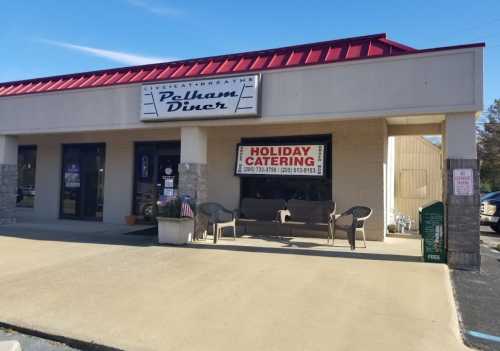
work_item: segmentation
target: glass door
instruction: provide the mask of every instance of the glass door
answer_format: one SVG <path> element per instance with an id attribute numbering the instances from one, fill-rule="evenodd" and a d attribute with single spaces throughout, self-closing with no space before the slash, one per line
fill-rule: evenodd
<path id="1" fill-rule="evenodd" d="M 36 166 L 37 148 L 35 145 L 24 145 L 18 147 L 18 175 L 17 198 L 17 207 L 27 207 L 34 208 L 35 188 Z"/>
<path id="2" fill-rule="evenodd" d="M 63 145 L 62 179 L 61 196 L 61 218 L 77 219 L 102 220 L 103 210 L 104 175 L 105 155 L 105 144 L 73 144 L 73 145 Z"/>
<path id="3" fill-rule="evenodd" d="M 155 220 L 157 209 L 156 202 L 164 198 L 176 195 L 178 184 L 178 165 L 180 161 L 180 142 L 143 142 L 135 144 L 135 174 L 133 208 L 133 212 L 137 216 L 139 221 L 152 224 Z"/>

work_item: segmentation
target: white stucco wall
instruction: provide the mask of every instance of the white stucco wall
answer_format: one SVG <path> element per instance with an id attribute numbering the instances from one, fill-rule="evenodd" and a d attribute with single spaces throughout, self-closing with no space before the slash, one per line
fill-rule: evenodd
<path id="1" fill-rule="evenodd" d="M 385 231 L 384 218 L 384 188 L 385 184 L 384 173 L 386 126 L 384 119 L 372 119 L 361 121 L 319 123 L 298 125 L 294 124 L 286 125 L 276 125 L 264 127 L 239 127 L 211 128 L 209 134 L 208 172 L 209 176 L 209 199 L 223 204 L 230 209 L 237 208 L 239 204 L 240 183 L 238 177 L 233 176 L 236 153 L 235 147 L 242 137 L 255 137 L 295 135 L 331 134 L 333 147 L 332 160 L 333 187 L 332 191 L 339 213 L 355 205 L 364 205 L 373 208 L 373 215 L 367 223 L 367 237 L 372 240 L 383 240 Z"/>
<path id="2" fill-rule="evenodd" d="M 229 208 L 237 208 L 239 200 L 239 179 L 233 175 L 236 144 L 244 137 L 323 134 L 333 134 L 333 197 L 340 212 L 354 205 L 367 205 L 375 211 L 367 224 L 367 234 L 370 239 L 383 240 L 385 228 L 385 213 L 389 206 L 384 191 L 387 172 L 387 135 L 391 133 L 384 119 L 392 116 L 415 120 L 426 114 L 445 114 L 446 144 L 450 154 L 456 150 L 463 157 L 464 151 L 460 149 L 461 135 L 465 132 L 466 142 L 465 151 L 471 150 L 471 119 L 476 111 L 482 110 L 482 48 L 466 48 L 374 59 L 262 72 L 261 117 L 222 120 L 146 123 L 139 121 L 140 99 L 140 84 L 27 95 L 0 98 L 0 135 L 16 136 L 20 144 L 34 144 L 38 145 L 35 211 L 39 218 L 57 218 L 59 213 L 61 145 L 65 143 L 106 142 L 105 197 L 104 222 L 120 222 L 131 212 L 133 184 L 133 150 L 135 141 L 181 140 L 181 127 L 206 127 L 206 132 L 199 129 L 183 129 L 198 133 L 207 139 L 208 186 L 209 200 L 219 202 Z M 184 145 L 184 157 L 204 161 L 199 145 Z M 195 136 L 185 140 L 201 140 Z"/>
<path id="3" fill-rule="evenodd" d="M 386 187 L 386 224 L 394 224 L 395 218 L 394 214 L 395 204 L 395 137 L 389 135 L 387 143 L 387 164 Z"/>
<path id="4" fill-rule="evenodd" d="M 0 164 L 17 164 L 17 159 L 18 149 L 17 138 L 14 136 L 10 136 L 0 135 Z"/>
<path id="5" fill-rule="evenodd" d="M 385 184 L 384 177 L 385 121 L 381 119 L 353 123 L 343 122 L 334 126 L 334 197 L 340 211 L 356 205 L 363 205 L 373 208 L 373 214 L 366 226 L 368 239 L 382 240 L 385 232 L 384 219 L 384 188 Z"/>
<path id="6" fill-rule="evenodd" d="M 123 138 L 117 138 L 106 144 L 105 179 L 104 195 L 105 203 L 103 211 L 103 221 L 114 223 L 122 223 L 126 215 L 131 214 L 132 208 L 133 181 L 134 179 L 134 143 L 130 140 Z"/>
<path id="7" fill-rule="evenodd" d="M 429 113 L 444 113 L 468 111 L 480 111 L 482 107 L 482 48 L 468 48 L 390 57 L 294 68 L 262 72 L 262 117 L 211 121 L 171 122 L 158 122 L 158 126 L 173 127 L 193 125 L 202 126 L 302 122 L 306 117 L 308 121 L 325 120 L 335 120 L 384 116 L 415 115 Z M 139 122 L 140 102 L 140 84 L 127 85 L 7 97 L 0 97 L 0 134 L 15 134 L 122 129 L 151 128 L 148 124 Z"/>
<path id="8" fill-rule="evenodd" d="M 476 139 L 475 128 L 476 119 L 475 114 L 469 113 L 454 113 L 450 114 L 447 114 L 443 126 L 444 131 L 443 136 L 443 144 L 445 145 L 444 154 L 445 159 L 476 159 L 477 157 Z"/>
<path id="9" fill-rule="evenodd" d="M 181 138 L 181 152 L 180 159 L 181 163 L 192 163 L 207 164 L 207 133 L 205 128 L 193 127 L 185 127 L 180 130 Z"/>
<path id="10" fill-rule="evenodd" d="M 42 219 L 55 219 L 59 217 L 61 174 L 62 145 L 73 143 L 106 143 L 106 149 L 104 195 L 105 202 L 103 217 L 103 222 L 116 223 L 123 223 L 125 215 L 131 214 L 133 189 L 133 174 L 134 142 L 145 141 L 180 140 L 180 134 L 178 129 L 163 129 L 159 130 L 150 130 L 138 132 L 129 132 L 125 131 L 102 133 L 104 132 L 25 136 L 18 138 L 20 145 L 37 145 L 36 194 L 34 208 L 35 216 Z"/>
<path id="11" fill-rule="evenodd" d="M 367 235 L 369 239 L 383 240 L 384 228 L 384 155 L 385 123 L 384 119 L 351 122 L 338 122 L 279 125 L 252 127 L 229 127 L 207 128 L 208 144 L 208 192 L 209 201 L 216 201 L 231 209 L 238 208 L 240 197 L 240 179 L 234 175 L 234 168 L 236 144 L 244 137 L 326 134 L 332 134 L 333 152 L 333 186 L 332 193 L 340 212 L 354 205 L 366 205 L 373 209 L 374 213 L 367 225 Z M 134 141 L 180 140 L 180 129 L 157 129 L 138 132 L 122 132 L 63 134 L 46 136 L 26 136 L 18 138 L 21 144 L 34 144 L 38 145 L 35 211 L 37 218 L 58 219 L 59 211 L 60 177 L 62 143 L 100 142 L 106 143 L 106 154 L 104 204 L 104 222 L 123 223 L 124 217 L 131 212 L 133 184 L 133 173 Z"/>
<path id="12" fill-rule="evenodd" d="M 30 140 L 24 144 L 37 144 L 37 153 L 35 181 L 36 197 L 35 195 L 34 210 L 35 216 L 40 219 L 55 219 L 59 217 L 61 170 L 62 146 L 58 140 L 48 138 L 44 140 Z M 20 140 L 21 144 L 24 141 Z"/>

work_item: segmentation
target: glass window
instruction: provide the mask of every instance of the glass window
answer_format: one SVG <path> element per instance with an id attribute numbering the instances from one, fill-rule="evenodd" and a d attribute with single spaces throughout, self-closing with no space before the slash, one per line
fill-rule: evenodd
<path id="1" fill-rule="evenodd" d="M 34 206 L 35 190 L 36 161 L 37 150 L 35 146 L 20 146 L 18 150 L 18 183 L 17 206 L 31 208 Z"/>
<path id="2" fill-rule="evenodd" d="M 311 177 L 285 176 L 245 176 L 241 177 L 241 198 L 285 199 L 283 200 L 298 199 L 314 201 L 332 200 L 331 153 L 331 135 L 318 135 L 316 136 L 302 136 L 242 139 L 242 143 L 246 145 L 261 145 L 265 143 L 312 143 L 317 142 L 325 144 L 325 176 L 320 178 Z"/>
<path id="3" fill-rule="evenodd" d="M 61 217 L 65 218 L 82 219 L 88 219 L 101 221 L 103 216 L 105 164 L 105 144 L 70 144 L 63 146 L 62 180 L 61 189 Z"/>
<path id="4" fill-rule="evenodd" d="M 133 204 L 133 214 L 135 214 L 140 222 L 150 223 L 154 222 L 157 210 L 156 203 L 161 198 L 176 195 L 178 186 L 178 165 L 180 161 L 180 143 L 176 141 L 171 142 L 141 142 L 135 144 L 135 180 Z"/>

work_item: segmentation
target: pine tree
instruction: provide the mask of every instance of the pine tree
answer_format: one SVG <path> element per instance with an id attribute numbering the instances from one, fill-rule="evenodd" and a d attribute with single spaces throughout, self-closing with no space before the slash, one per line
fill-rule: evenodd
<path id="1" fill-rule="evenodd" d="M 481 190 L 487 192 L 500 190 L 500 99 L 496 99 L 492 105 L 488 109 L 484 117 L 484 126 L 478 129 L 478 155 L 480 162 L 481 186 Z"/>

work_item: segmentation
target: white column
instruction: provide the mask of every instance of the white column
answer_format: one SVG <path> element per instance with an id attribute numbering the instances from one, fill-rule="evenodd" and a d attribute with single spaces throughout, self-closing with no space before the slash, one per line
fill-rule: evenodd
<path id="1" fill-rule="evenodd" d="M 0 135 L 0 224 L 7 224 L 16 222 L 15 216 L 15 212 L 17 192 L 17 155 L 18 151 L 17 138 L 14 136 L 10 136 Z"/>
<path id="2" fill-rule="evenodd" d="M 124 223 L 126 216 L 132 214 L 132 207 L 134 172 L 134 146 L 133 142 L 125 139 L 123 140 L 118 138 L 109 140 L 106 144 L 106 152 L 104 186 L 103 223 Z"/>
<path id="3" fill-rule="evenodd" d="M 476 121 L 475 114 L 471 113 L 455 113 L 447 115 L 444 124 L 445 131 L 443 137 L 443 144 L 445 145 L 444 154 L 445 159 L 477 159 L 476 135 L 475 130 L 475 123 Z"/>
<path id="4" fill-rule="evenodd" d="M 198 127 L 183 127 L 181 130 L 181 162 L 179 165 L 179 188 L 178 190 L 180 195 L 189 195 L 194 201 L 196 205 L 207 201 L 208 196 L 207 177 L 207 134 L 206 129 Z M 195 238 L 199 238 L 205 227 L 203 219 L 197 214 L 195 232 Z"/>
<path id="5" fill-rule="evenodd" d="M 35 186 L 36 192 L 34 204 L 34 214 L 36 218 L 43 219 L 59 219 L 59 210 L 60 198 L 62 145 L 56 142 L 44 142 L 37 145 L 37 155 L 35 181 Z"/>
<path id="6" fill-rule="evenodd" d="M 387 190 L 386 194 L 387 198 L 386 218 L 387 224 L 394 224 L 395 217 L 394 219 L 395 195 L 395 137 L 389 136 L 387 144 L 387 177 L 386 182 Z"/>
<path id="7" fill-rule="evenodd" d="M 17 165 L 18 145 L 17 141 L 17 137 L 13 136 L 0 135 L 0 164 Z"/>
<path id="8" fill-rule="evenodd" d="M 206 129 L 199 127 L 182 127 L 181 130 L 181 163 L 188 163 L 207 164 L 207 136 Z"/>
<path id="9" fill-rule="evenodd" d="M 479 216 L 479 166 L 477 158 L 475 123 L 476 119 L 474 113 L 454 113 L 447 115 L 443 125 L 443 145 L 444 159 L 443 186 L 445 209 L 445 226 L 447 238 L 448 262 L 449 266 L 453 268 L 478 270 L 480 266 L 479 235 L 480 231 Z M 472 195 L 459 194 L 454 188 L 454 173 L 455 169 L 468 169 L 472 171 Z"/>

